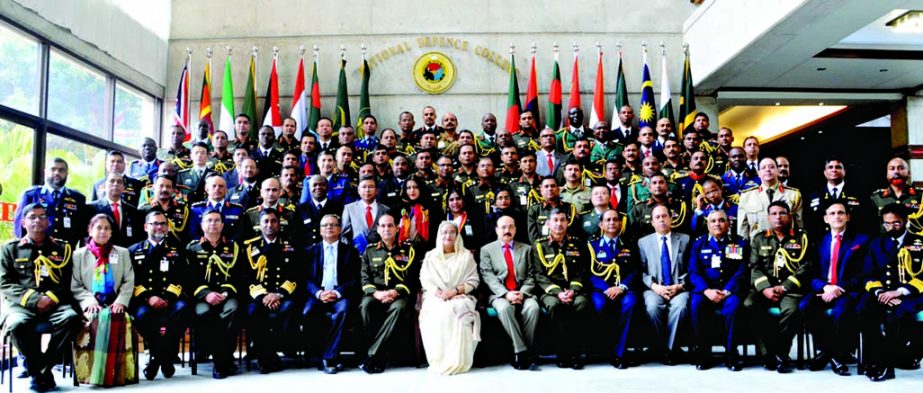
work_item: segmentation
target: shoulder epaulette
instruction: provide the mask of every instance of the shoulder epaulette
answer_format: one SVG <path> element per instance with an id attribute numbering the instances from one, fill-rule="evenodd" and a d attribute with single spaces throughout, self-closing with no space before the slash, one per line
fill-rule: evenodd
<path id="1" fill-rule="evenodd" d="M 294 205 L 295 204 L 289 204 L 282 207 L 286 210 L 288 210 L 294 212 L 296 209 Z"/>
<path id="2" fill-rule="evenodd" d="M 544 236 L 537 239 L 536 239 L 535 243 L 543 242 L 548 240 L 549 238 L 549 236 Z"/>
<path id="3" fill-rule="evenodd" d="M 190 206 L 194 208 L 196 207 L 205 206 L 207 202 L 205 201 L 199 201 L 191 204 Z"/>
<path id="4" fill-rule="evenodd" d="M 226 201 L 227 206 L 232 207 L 237 207 L 243 209 L 244 207 L 244 206 L 238 203 L 232 202 L 228 202 Z"/>
<path id="5" fill-rule="evenodd" d="M 260 212 L 259 211 L 260 206 L 255 206 L 246 210 L 245 212 L 248 213 L 252 211 Z"/>
<path id="6" fill-rule="evenodd" d="M 252 238 L 244 241 L 244 244 L 249 245 L 261 239 L 261 236 L 257 236 L 257 237 Z"/>
<path id="7" fill-rule="evenodd" d="M 752 190 L 757 190 L 760 186 L 756 185 L 758 186 L 753 186 L 744 190 L 741 190 L 740 192 L 741 194 L 745 192 L 754 191 Z"/>

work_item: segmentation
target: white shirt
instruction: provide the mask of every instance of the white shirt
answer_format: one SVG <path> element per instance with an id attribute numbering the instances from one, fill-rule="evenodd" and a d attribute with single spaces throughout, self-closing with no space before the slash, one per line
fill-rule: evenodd
<path id="1" fill-rule="evenodd" d="M 842 181 L 837 185 L 831 185 L 829 182 L 827 185 L 827 190 L 828 194 L 835 198 L 836 198 L 842 194 L 844 188 L 845 182 L 846 181 Z M 833 191 L 834 188 L 836 188 L 836 192 Z"/>
<path id="2" fill-rule="evenodd" d="M 322 200 L 324 201 L 319 201 L 315 199 L 312 198 L 314 205 L 320 209 L 324 207 L 327 201 L 327 199 Z"/>
<path id="3" fill-rule="evenodd" d="M 515 253 L 514 248 L 515 250 L 515 242 L 516 241 L 512 240 L 508 243 L 509 245 L 509 250 L 513 261 L 515 261 Z M 504 248 L 504 244 L 501 239 L 501 252 L 505 254 Z"/>
<path id="4" fill-rule="evenodd" d="M 658 250 L 662 250 L 663 237 L 666 237 L 666 243 L 672 265 L 672 240 L 671 238 L 672 232 L 662 235 L 655 232 L 657 243 Z M 674 276 L 674 282 L 676 279 Z"/>
<path id="5" fill-rule="evenodd" d="M 365 212 L 370 205 L 371 209 L 371 214 L 373 218 L 373 222 L 377 216 L 378 210 L 378 206 L 377 201 L 373 202 L 372 204 L 368 204 L 364 201 L 361 201 L 362 210 L 361 215 L 362 213 L 361 220 L 363 222 L 365 222 Z"/>
<path id="6" fill-rule="evenodd" d="M 316 292 L 314 296 L 320 299 L 320 294 L 325 290 L 333 290 L 339 299 L 342 295 L 333 288 L 338 284 L 337 271 L 338 250 L 337 243 L 328 243 L 324 241 L 322 242 L 323 256 L 323 274 L 322 283 L 323 289 Z"/>

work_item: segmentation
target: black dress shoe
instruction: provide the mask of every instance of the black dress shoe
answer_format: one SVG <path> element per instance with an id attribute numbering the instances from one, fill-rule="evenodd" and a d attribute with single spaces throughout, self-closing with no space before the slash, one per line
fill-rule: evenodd
<path id="1" fill-rule="evenodd" d="M 16 378 L 21 379 L 27 378 L 29 377 L 29 373 L 27 369 L 23 366 L 21 371 L 17 374 L 16 373 Z"/>
<path id="2" fill-rule="evenodd" d="M 879 369 L 876 375 L 872 376 L 869 373 L 869 380 L 876 382 L 880 382 L 895 378 L 895 373 L 893 367 L 888 367 L 883 369 Z"/>
<path id="3" fill-rule="evenodd" d="M 763 360 L 762 367 L 767 370 L 772 371 L 777 371 L 780 362 L 778 357 L 771 355 L 766 355 Z"/>
<path id="4" fill-rule="evenodd" d="M 322 362 L 322 371 L 326 374 L 336 374 L 338 371 L 336 365 L 336 361 L 332 359 L 323 359 Z"/>
<path id="5" fill-rule="evenodd" d="M 155 358 L 151 358 L 148 364 L 143 370 L 144 377 L 148 380 L 154 380 L 159 370 L 159 365 Z"/>
<path id="6" fill-rule="evenodd" d="M 44 378 L 43 382 L 48 391 L 49 390 L 53 389 L 57 386 L 55 380 L 54 376 L 51 370 L 46 370 L 44 374 Z"/>
<path id="7" fill-rule="evenodd" d="M 368 374 L 375 374 L 374 367 L 371 363 L 371 362 L 367 360 L 359 364 L 359 369 L 367 373 Z"/>
<path id="8" fill-rule="evenodd" d="M 696 364 L 696 369 L 701 371 L 708 370 L 712 368 L 712 364 L 710 360 L 706 360 L 704 359 L 700 361 L 699 361 L 697 365 Z"/>
<path id="9" fill-rule="evenodd" d="M 227 373 L 222 371 L 221 369 L 217 367 L 213 369 L 212 376 L 213 379 L 223 379 L 227 377 L 228 375 Z"/>
<path id="10" fill-rule="evenodd" d="M 584 368 L 584 364 L 586 363 L 585 355 L 581 354 L 582 355 L 577 355 L 572 357 L 570 361 L 569 367 L 572 369 L 576 370 L 580 370 Z"/>
<path id="11" fill-rule="evenodd" d="M 737 372 L 743 370 L 743 361 L 741 360 L 739 355 L 732 354 L 727 357 L 726 364 L 726 368 L 731 371 Z"/>
<path id="12" fill-rule="evenodd" d="M 170 378 L 175 374 L 175 366 L 171 363 L 165 363 L 161 365 L 161 370 L 164 377 L 169 379 Z"/>
<path id="13" fill-rule="evenodd" d="M 667 352 L 664 356 L 662 362 L 662 364 L 669 366 L 673 366 L 678 364 L 678 360 L 675 355 L 669 352 Z"/>
<path id="14" fill-rule="evenodd" d="M 793 371 L 793 367 L 791 359 L 786 355 L 784 356 L 776 356 L 778 364 L 777 372 L 783 374 L 791 373 Z"/>
<path id="15" fill-rule="evenodd" d="M 569 360 L 571 360 L 567 357 L 562 355 L 558 355 L 556 363 L 557 368 L 568 368 L 570 364 Z"/>
<path id="16" fill-rule="evenodd" d="M 513 359 L 510 364 L 514 369 L 519 370 L 524 370 L 526 366 L 525 365 L 527 355 L 526 352 L 520 352 L 514 354 Z"/>
<path id="17" fill-rule="evenodd" d="M 841 376 L 849 376 L 850 374 L 849 368 L 847 364 L 843 360 L 836 357 L 832 357 L 830 361 L 831 368 L 834 373 Z"/>
<path id="18" fill-rule="evenodd" d="M 808 365 L 809 370 L 814 371 L 819 371 L 824 369 L 830 361 L 830 356 L 823 352 L 821 352 L 811 360 Z"/>
<path id="19" fill-rule="evenodd" d="M 623 363 L 621 358 L 619 357 L 614 356 L 610 359 L 609 363 L 611 366 L 617 369 L 624 369 Z"/>
<path id="20" fill-rule="evenodd" d="M 920 359 L 915 357 L 899 363 L 896 367 L 905 370 L 915 370 L 920 369 L 921 365 L 920 364 Z"/>

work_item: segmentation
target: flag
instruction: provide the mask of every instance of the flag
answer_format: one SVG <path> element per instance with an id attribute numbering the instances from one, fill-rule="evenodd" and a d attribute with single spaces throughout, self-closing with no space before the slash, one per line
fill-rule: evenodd
<path id="1" fill-rule="evenodd" d="M 219 129 L 228 132 L 232 131 L 234 128 L 234 120 L 235 116 L 233 87 L 231 67 L 231 58 L 229 54 L 226 60 L 223 78 L 221 108 L 219 125 Z"/>
<path id="2" fill-rule="evenodd" d="M 257 120 L 256 113 L 257 115 L 256 102 L 257 97 L 256 86 L 256 53 L 251 55 L 248 73 L 248 78 L 242 112 L 250 117 L 251 123 L 251 127 L 248 136 L 251 141 L 258 140 L 258 127 L 254 127 Z"/>
<path id="3" fill-rule="evenodd" d="M 536 125 L 541 124 L 540 121 L 538 93 L 536 71 L 536 63 L 535 54 L 533 50 L 531 61 L 530 74 L 527 87 L 526 100 L 524 111 L 528 111 L 532 113 L 533 118 Z"/>
<path id="4" fill-rule="evenodd" d="M 297 72 L 295 86 L 293 94 L 293 102 L 291 108 L 291 112 L 290 116 L 296 121 L 296 139 L 300 141 L 303 131 L 308 128 L 307 99 L 305 88 L 304 71 L 304 58 L 302 53 Z"/>
<path id="5" fill-rule="evenodd" d="M 371 73 L 366 59 L 363 59 L 363 63 L 360 68 L 360 72 L 362 76 L 362 80 L 360 90 L 359 104 L 360 106 L 358 115 L 356 131 L 359 138 L 363 138 L 365 134 L 362 124 L 365 117 L 371 115 L 370 106 L 369 89 L 370 73 Z"/>
<path id="6" fill-rule="evenodd" d="M 669 119 L 671 124 L 675 126 L 675 118 L 673 110 L 667 67 L 665 52 L 662 52 L 662 71 L 660 100 L 661 104 L 660 104 L 658 120 L 665 118 Z"/>
<path id="7" fill-rule="evenodd" d="M 684 49 L 685 55 L 683 77 L 682 76 L 679 114 L 679 123 L 676 132 L 678 138 L 682 138 L 682 135 L 685 130 L 692 127 L 696 116 L 698 112 L 696 108 L 695 99 L 694 86 L 691 74 L 690 57 L 688 47 Z"/>
<path id="8" fill-rule="evenodd" d="M 210 71 L 211 59 L 209 55 L 208 63 L 206 62 L 201 91 L 200 101 L 199 120 L 206 122 L 209 126 L 209 135 L 214 134 L 214 125 L 212 120 L 211 99 L 211 80 Z"/>
<path id="9" fill-rule="evenodd" d="M 348 126 L 351 124 L 348 98 L 346 72 L 345 70 L 346 60 L 342 58 L 341 63 L 341 69 L 339 74 L 339 78 L 336 102 L 336 110 L 333 121 L 333 127 L 334 133 L 338 133 L 339 129 L 344 126 Z"/>
<path id="10" fill-rule="evenodd" d="M 580 108 L 581 106 L 580 94 L 579 79 L 579 52 L 575 51 L 574 54 L 574 59 L 571 83 L 570 99 L 569 104 L 568 111 L 573 108 Z"/>
<path id="11" fill-rule="evenodd" d="M 321 96 L 319 88 L 319 84 L 317 70 L 317 61 L 315 57 L 312 69 L 311 103 L 309 111 L 308 130 L 312 133 L 316 133 L 316 127 L 321 115 Z"/>
<path id="12" fill-rule="evenodd" d="M 597 72 L 594 91 L 593 102 L 593 106 L 591 112 L 589 125 L 592 129 L 599 121 L 605 121 L 604 84 L 603 54 L 600 49 L 598 56 L 598 61 Z"/>
<path id="13" fill-rule="evenodd" d="M 178 87 L 175 106 L 175 110 L 173 115 L 174 125 L 182 126 L 184 130 L 188 130 L 189 120 L 189 65 L 190 61 L 188 57 L 184 65 L 179 82 Z M 186 140 L 190 140 L 191 136 L 187 131 L 186 136 Z"/>
<path id="14" fill-rule="evenodd" d="M 549 90 L 548 101 L 546 112 L 546 126 L 554 130 L 558 130 L 561 126 L 562 117 L 561 113 L 562 109 L 562 90 L 558 60 L 558 55 L 556 52 L 553 67 L 553 74 Z"/>
<path id="15" fill-rule="evenodd" d="M 622 52 L 619 48 L 619 62 L 617 70 L 617 82 L 616 80 L 617 87 L 614 106 L 610 128 L 615 129 L 619 128 L 621 123 L 618 117 L 620 111 L 623 106 L 629 105 L 627 85 L 623 71 L 622 58 Z"/>
<path id="16" fill-rule="evenodd" d="M 516 78 L 514 55 L 511 52 L 510 57 L 510 68 L 509 75 L 510 75 L 508 91 L 507 114 L 506 118 L 505 129 L 511 133 L 515 133 L 520 131 L 519 120 L 521 105 L 519 94 L 518 82 Z"/>
<path id="17" fill-rule="evenodd" d="M 656 105 L 653 90 L 653 82 L 651 78 L 647 55 L 646 45 L 643 50 L 643 65 L 642 76 L 641 101 L 639 119 L 639 127 L 642 128 L 648 126 L 654 129 L 656 121 L 656 116 L 655 111 Z"/>
<path id="18" fill-rule="evenodd" d="M 281 134 L 282 121 L 280 108 L 277 66 L 278 55 L 275 54 L 272 62 L 270 76 L 265 99 L 263 115 L 263 126 L 269 126 L 273 128 L 277 137 Z"/>

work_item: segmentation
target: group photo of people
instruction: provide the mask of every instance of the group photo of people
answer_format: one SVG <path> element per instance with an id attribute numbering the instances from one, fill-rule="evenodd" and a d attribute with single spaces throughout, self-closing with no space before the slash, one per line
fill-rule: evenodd
<path id="1" fill-rule="evenodd" d="M 460 129 L 457 115 L 434 106 L 393 114 L 363 117 L 359 129 L 320 117 L 314 133 L 285 117 L 281 133 L 241 113 L 230 130 L 169 128 L 165 146 L 147 137 L 136 151 L 108 151 L 104 175 L 89 191 L 68 187 L 69 162 L 49 156 L 43 168 L 44 183 L 24 190 L 14 213 L 13 238 L 0 249 L 0 293 L 4 297 L 3 323 L 35 391 L 55 388 L 54 366 L 64 362 L 82 385 L 118 386 L 174 376 L 180 357 L 191 357 L 217 380 L 245 372 L 243 362 L 264 374 L 305 366 L 331 374 L 354 368 L 373 375 L 395 367 L 425 367 L 429 372 L 449 376 L 503 363 L 515 370 L 575 369 L 599 362 L 620 370 L 658 363 L 701 370 L 760 368 L 779 374 L 821 372 L 879 381 L 895 379 L 895 370 L 920 368 L 923 301 L 923 189 L 912 185 L 908 161 L 896 156 L 884 163 L 868 163 L 881 177 L 861 180 L 878 188 L 868 193 L 846 174 L 851 162 L 825 151 L 823 167 L 792 167 L 787 156 L 762 156 L 758 137 L 738 141 L 730 128 L 711 129 L 709 115 L 700 112 L 684 130 L 665 117 L 639 129 L 632 105 L 617 108 L 618 125 L 599 120 L 590 125 L 580 108 L 569 109 L 562 129 L 537 126 L 533 112 L 519 113 L 518 132 L 510 133 L 492 113 L 484 113 L 476 130 Z M 791 176 L 797 173 L 823 173 L 824 183 L 789 185 Z"/>

